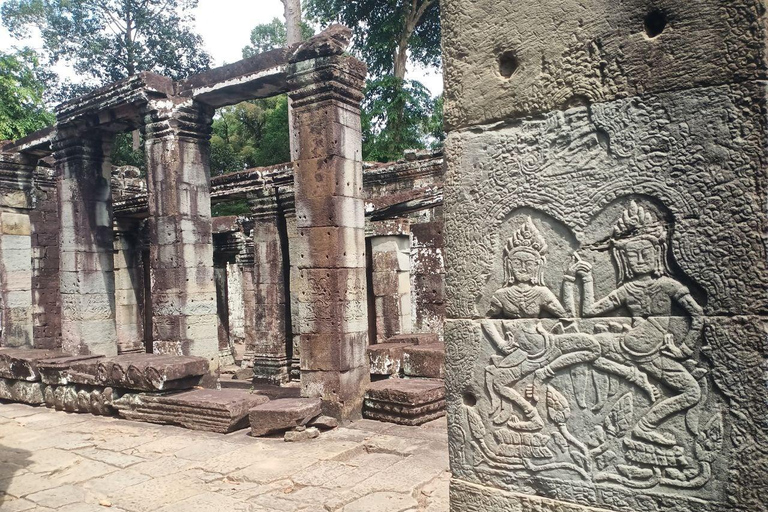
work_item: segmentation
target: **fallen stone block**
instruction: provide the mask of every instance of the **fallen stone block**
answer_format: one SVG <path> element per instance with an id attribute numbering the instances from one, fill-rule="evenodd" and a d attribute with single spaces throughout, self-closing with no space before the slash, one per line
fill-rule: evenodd
<path id="1" fill-rule="evenodd" d="M 444 378 L 445 369 L 445 350 L 444 345 L 440 344 L 431 345 L 408 347 L 404 349 L 402 365 L 404 375 L 411 377 L 418 377 L 438 379 Z"/>
<path id="2" fill-rule="evenodd" d="M 59 351 L 43 349 L 0 348 L 0 377 L 8 379 L 22 380 L 32 382 L 40 380 L 40 375 L 37 366 L 39 360 L 65 355 Z"/>
<path id="3" fill-rule="evenodd" d="M 40 382 L 32 382 L 21 380 L 17 380 L 5 378 L 0 378 L 0 399 L 15 402 L 19 402 L 34 405 L 42 405 L 44 402 L 44 393 L 45 385 Z"/>
<path id="4" fill-rule="evenodd" d="M 253 408 L 249 413 L 252 436 L 262 436 L 272 432 L 281 431 L 305 425 L 312 419 L 321 414 L 321 398 L 286 398 L 271 401 Z"/>
<path id="5" fill-rule="evenodd" d="M 45 385 L 43 395 L 45 406 L 61 411 L 84 413 L 89 413 L 97 415 L 113 415 L 117 412 L 113 406 L 113 402 L 122 396 L 123 392 L 110 387 L 104 388 L 75 384 L 68 384 L 64 385 Z"/>
<path id="6" fill-rule="evenodd" d="M 445 395 L 444 384 L 441 380 L 431 379 L 388 379 L 373 383 L 369 386 L 364 400 L 363 417 L 383 421 L 406 425 L 419 425 L 438 418 L 445 415 Z"/>
<path id="7" fill-rule="evenodd" d="M 294 430 L 290 430 L 285 432 L 284 439 L 287 442 L 298 442 L 305 441 L 311 439 L 317 438 L 320 432 L 317 428 L 311 427 L 306 428 L 304 427 L 298 427 Z"/>
<path id="8" fill-rule="evenodd" d="M 414 346 L 402 343 L 382 343 L 369 346 L 367 350 L 369 359 L 370 373 L 373 375 L 395 375 L 399 374 L 402 368 L 402 363 L 404 348 Z"/>
<path id="9" fill-rule="evenodd" d="M 142 393 L 126 396 L 114 402 L 120 416 L 127 419 L 146 422 L 177 425 L 194 430 L 202 430 L 220 433 L 226 433 L 247 427 L 249 411 L 258 405 L 267 403 L 270 399 L 263 395 L 253 394 L 246 390 L 230 389 L 213 390 L 205 389 L 161 394 L 152 394 Z"/>
<path id="10" fill-rule="evenodd" d="M 46 384 L 55 385 L 79 384 L 90 385 L 94 385 L 98 384 L 97 372 L 98 370 L 98 363 L 105 359 L 105 356 L 91 355 L 84 355 L 82 356 L 65 356 L 38 360 L 37 365 L 42 381 Z"/>
<path id="11" fill-rule="evenodd" d="M 207 374 L 209 367 L 208 360 L 200 357 L 150 354 L 125 354 L 114 357 L 106 358 L 98 362 L 97 373 L 97 378 L 100 385 L 119 387 L 127 389 L 143 391 L 159 391 L 189 389 L 199 384 L 202 376 Z"/>
<path id="12" fill-rule="evenodd" d="M 307 425 L 310 427 L 315 427 L 321 430 L 330 430 L 338 427 L 338 421 L 336 418 L 328 416 L 319 416 L 311 420 Z"/>

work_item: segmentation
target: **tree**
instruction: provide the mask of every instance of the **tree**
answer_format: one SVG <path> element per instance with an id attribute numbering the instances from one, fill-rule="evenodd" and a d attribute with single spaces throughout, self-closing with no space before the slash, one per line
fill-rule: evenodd
<path id="1" fill-rule="evenodd" d="M 289 46 L 286 25 L 277 18 L 274 18 L 270 23 L 257 25 L 251 32 L 250 38 L 251 44 L 242 49 L 243 59 L 278 48 Z M 312 27 L 302 21 L 301 28 L 302 39 L 307 39 L 314 34 Z"/>
<path id="2" fill-rule="evenodd" d="M 407 58 L 426 66 L 439 66 L 441 61 L 439 6 L 438 0 L 307 0 L 308 16 L 323 25 L 333 22 L 339 22 L 353 29 L 356 50 L 367 64 L 374 77 L 390 75 L 404 80 L 406 73 Z"/>
<path id="3" fill-rule="evenodd" d="M 37 55 L 31 50 L 26 48 L 14 53 L 6 53 L 0 52 L 0 140 L 20 138 L 53 122 L 55 118 L 44 106 L 43 97 L 46 81 L 51 78 L 40 69 Z"/>
<path id="4" fill-rule="evenodd" d="M 43 43 L 43 52 L 49 66 L 62 61 L 69 63 L 89 87 L 103 85 L 143 71 L 153 71 L 178 80 L 209 67 L 210 57 L 202 48 L 202 38 L 192 30 L 192 12 L 198 0 L 7 0 L 0 11 L 4 25 L 15 38 L 28 37 L 31 28 L 39 28 Z"/>
<path id="5" fill-rule="evenodd" d="M 298 43 L 304 40 L 302 28 L 302 19 L 301 0 L 281 0 L 284 6 L 284 16 L 286 20 L 286 36 L 287 44 L 290 45 Z"/>

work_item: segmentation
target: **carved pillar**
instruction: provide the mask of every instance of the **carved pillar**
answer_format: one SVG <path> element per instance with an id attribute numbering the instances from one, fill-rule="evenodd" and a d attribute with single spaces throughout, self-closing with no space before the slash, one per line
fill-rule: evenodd
<path id="1" fill-rule="evenodd" d="M 142 245 L 139 233 L 139 227 L 135 221 L 127 220 L 117 220 L 115 224 L 115 248 L 114 259 L 115 289 L 116 319 L 119 353 L 145 352 L 144 339 L 143 310 L 144 272 L 142 262 Z"/>
<path id="2" fill-rule="evenodd" d="M 298 325 L 294 325 L 300 336 L 302 395 L 323 398 L 324 412 L 342 419 L 360 418 L 362 400 L 369 377 L 366 354 L 367 334 L 364 210 L 362 192 L 361 138 L 359 105 L 366 71 L 363 64 L 350 56 L 330 56 L 293 64 L 289 79 L 293 104 L 292 158 L 295 166 L 294 178 L 298 239 L 291 251 L 300 271 L 291 284 L 292 298 L 298 309 Z"/>
<path id="3" fill-rule="evenodd" d="M 287 317 L 284 263 L 278 214 L 277 200 L 274 190 L 270 187 L 249 198 L 253 221 L 252 237 L 254 262 L 253 271 L 253 291 L 255 299 L 254 338 L 247 352 L 253 362 L 254 376 L 257 382 L 283 383 L 289 380 L 290 363 L 288 359 L 287 346 L 290 336 L 286 321 Z"/>
<path id="4" fill-rule="evenodd" d="M 182 103 L 165 100 L 150 103 L 147 108 L 144 128 L 148 175 L 148 199 L 150 235 L 151 302 L 153 309 L 153 329 L 154 351 L 206 357 L 210 360 L 212 372 L 218 368 L 216 292 L 214 280 L 210 198 L 209 140 L 213 111 L 208 107 L 189 101 Z"/>
<path id="5" fill-rule="evenodd" d="M 32 259 L 33 255 L 30 216 L 32 205 L 32 181 L 36 159 L 28 158 L 22 155 L 0 154 L 0 342 L 0 346 L 13 347 L 33 347 L 33 307 L 32 284 L 33 276 Z"/>
<path id="6" fill-rule="evenodd" d="M 113 231 L 110 152 L 112 139 L 110 134 L 92 130 L 87 133 L 66 127 L 59 127 L 53 146 L 59 180 L 59 238 L 62 350 L 72 354 L 92 354 L 113 355 L 117 354 L 117 336 L 115 320 L 115 298 L 113 248 Z"/>
<path id="7" fill-rule="evenodd" d="M 445 325 L 446 375 L 452 511 L 625 512 L 735 512 L 768 510 L 768 404 L 766 397 L 768 302 L 767 206 L 768 200 L 767 4 L 759 0 L 685 0 L 606 2 L 520 0 L 499 6 L 498 0 L 442 0 L 441 9 L 445 66 L 446 179 L 444 188 L 447 320 Z"/>

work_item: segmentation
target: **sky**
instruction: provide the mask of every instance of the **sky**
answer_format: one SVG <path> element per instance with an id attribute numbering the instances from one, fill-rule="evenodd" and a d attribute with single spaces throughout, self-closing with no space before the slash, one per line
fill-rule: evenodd
<path id="1" fill-rule="evenodd" d="M 281 0 L 200 0 L 195 13 L 197 31 L 203 38 L 206 50 L 212 55 L 215 66 L 234 62 L 242 58 L 241 49 L 248 44 L 251 30 L 256 25 L 269 22 L 275 17 L 283 20 L 283 6 Z M 421 81 L 435 95 L 442 93 L 442 75 L 433 71 L 423 70 L 410 63 L 407 78 Z M 0 51 L 6 51 L 15 45 L 27 45 L 33 47 L 40 47 L 39 39 L 20 43 L 12 39 L 4 28 L 0 27 Z M 66 73 L 66 69 L 62 66 L 55 71 Z M 6 0 L 0 0 L 1 5 Z"/>

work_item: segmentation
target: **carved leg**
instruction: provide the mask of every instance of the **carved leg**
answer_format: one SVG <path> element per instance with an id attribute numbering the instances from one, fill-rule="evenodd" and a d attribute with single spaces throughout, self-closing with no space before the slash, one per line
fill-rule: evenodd
<path id="1" fill-rule="evenodd" d="M 579 407 L 583 409 L 587 408 L 586 399 L 586 391 L 589 369 L 587 366 L 582 365 L 571 368 L 570 373 L 571 382 L 573 387 L 575 399 Z"/>
<path id="2" fill-rule="evenodd" d="M 649 381 L 647 375 L 636 368 L 622 364 L 604 357 L 600 357 L 594 362 L 594 366 L 599 369 L 622 377 L 631 383 L 641 388 L 649 397 L 652 403 L 659 399 L 659 391 Z"/>
<path id="3" fill-rule="evenodd" d="M 540 416 L 537 409 L 521 395 L 511 387 L 497 387 L 498 392 L 505 398 L 522 410 L 524 420 L 512 414 L 508 423 L 509 427 L 516 430 L 529 431 L 534 431 L 539 430 L 544 427 L 544 423 Z"/>
<path id="4" fill-rule="evenodd" d="M 597 412 L 602 409 L 609 397 L 616 393 L 611 393 L 612 380 L 609 375 L 603 372 L 592 370 L 592 380 L 596 394 L 596 402 L 592 410 L 593 412 Z"/>

